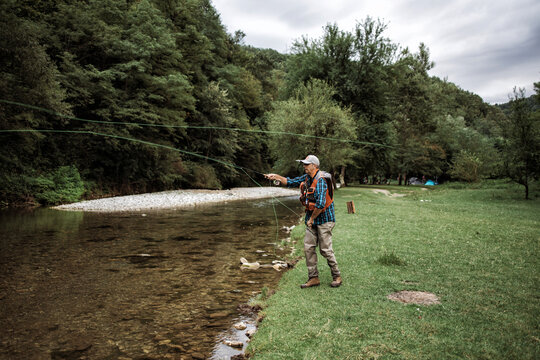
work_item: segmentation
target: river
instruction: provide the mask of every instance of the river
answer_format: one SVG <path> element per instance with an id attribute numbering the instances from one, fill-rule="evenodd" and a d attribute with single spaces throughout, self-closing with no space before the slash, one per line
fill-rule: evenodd
<path id="1" fill-rule="evenodd" d="M 240 258 L 267 264 L 291 250 L 287 247 L 281 250 L 275 245 L 288 236 L 282 228 L 278 233 L 271 198 L 201 206 L 184 209 L 108 214 L 59 211 L 50 209 L 0 211 L 0 353 L 8 359 L 181 359 L 199 358 L 226 359 L 241 352 L 222 343 L 223 339 L 242 340 L 243 333 L 231 328 L 234 323 L 245 320 L 252 329 L 254 319 L 238 312 L 237 305 L 246 302 L 264 287 L 274 288 L 282 274 L 272 268 L 241 270 Z M 279 228 L 295 224 L 300 217 L 276 203 Z M 297 199 L 283 197 L 282 202 L 301 214 Z"/>

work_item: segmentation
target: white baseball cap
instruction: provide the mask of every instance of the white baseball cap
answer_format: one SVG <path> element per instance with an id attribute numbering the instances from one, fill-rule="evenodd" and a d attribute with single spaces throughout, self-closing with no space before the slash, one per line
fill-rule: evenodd
<path id="1" fill-rule="evenodd" d="M 319 167 L 320 165 L 319 159 L 314 155 L 309 155 L 303 160 L 296 160 L 297 162 L 301 162 L 306 165 L 309 164 L 313 164 Z"/>

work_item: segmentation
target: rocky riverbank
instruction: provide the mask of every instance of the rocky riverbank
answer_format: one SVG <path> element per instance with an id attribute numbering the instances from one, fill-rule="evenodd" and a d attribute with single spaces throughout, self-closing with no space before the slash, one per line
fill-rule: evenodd
<path id="1" fill-rule="evenodd" d="M 275 187 L 251 187 L 247 188 L 235 188 L 228 190 L 181 190 L 142 194 L 107 198 L 85 201 L 53 207 L 58 210 L 79 211 L 104 212 L 121 212 L 151 210 L 180 208 L 198 205 L 225 202 L 239 200 L 294 196 L 298 195 L 298 190 Z"/>

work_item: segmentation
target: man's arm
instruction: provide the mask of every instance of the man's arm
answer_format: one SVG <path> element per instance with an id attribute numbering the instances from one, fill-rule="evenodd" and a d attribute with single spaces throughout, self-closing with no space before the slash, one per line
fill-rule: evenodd
<path id="1" fill-rule="evenodd" d="M 316 207 L 313 211 L 311 216 L 307 223 L 307 226 L 310 227 L 312 226 L 314 221 L 323 211 L 323 209 L 317 208 Z"/>
<path id="2" fill-rule="evenodd" d="M 280 175 L 276 174 L 265 174 L 264 176 L 268 179 L 272 180 L 276 180 L 280 181 L 281 185 L 286 186 L 287 186 L 287 178 L 284 177 Z"/>
<path id="3" fill-rule="evenodd" d="M 301 176 L 293 178 L 287 178 L 277 174 L 265 174 L 265 178 L 272 180 L 279 180 L 281 183 L 281 185 L 286 186 L 290 188 L 295 188 L 300 186 L 301 182 L 302 182 L 306 180 L 307 175 L 305 174 Z"/>

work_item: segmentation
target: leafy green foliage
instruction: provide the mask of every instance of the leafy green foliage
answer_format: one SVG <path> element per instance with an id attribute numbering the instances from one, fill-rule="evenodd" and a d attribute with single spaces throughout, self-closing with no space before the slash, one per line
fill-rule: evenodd
<path id="1" fill-rule="evenodd" d="M 62 166 L 48 173 L 37 174 L 33 171 L 31 175 L 9 174 L 3 173 L 0 177 L 0 183 L 2 186 L 1 196 L 6 205 L 10 205 L 11 202 L 19 202 L 23 201 L 27 204 L 32 205 L 42 204 L 43 205 L 54 205 L 67 202 L 73 202 L 78 201 L 85 192 L 85 187 L 77 168 L 73 166 Z M 13 194 L 18 194 L 15 198 Z"/>
<path id="2" fill-rule="evenodd" d="M 57 168 L 53 173 L 28 179 L 28 182 L 33 189 L 35 198 L 41 203 L 46 204 L 58 204 L 66 202 L 74 202 L 79 200 L 85 191 L 84 185 L 77 169 L 72 166 L 65 166 Z"/>
<path id="3" fill-rule="evenodd" d="M 462 150 L 455 159 L 449 172 L 450 175 L 454 178 L 463 181 L 471 182 L 475 182 L 479 180 L 479 172 L 480 162 L 479 158 L 470 153 L 466 151 Z"/>
<path id="4" fill-rule="evenodd" d="M 262 116 L 278 96 L 280 75 L 275 75 L 286 57 L 272 50 L 261 50 L 243 46 L 226 32 L 209 0 L 150 0 L 121 2 L 109 0 L 94 0 L 80 3 L 68 1 L 20 2 L 9 0 L 1 4 L 1 50 L 0 98 L 45 108 L 51 111 L 86 119 L 142 124 L 125 126 L 84 123 L 19 106 L 1 103 L 0 129 L 41 129 L 93 131 L 115 136 L 136 138 L 193 152 L 222 161 L 261 169 L 270 167 L 266 139 L 259 135 L 238 136 L 234 131 L 200 129 L 186 131 L 181 125 L 267 130 Z M 117 194 L 190 186 L 218 188 L 245 183 L 245 179 L 231 167 L 116 138 L 82 135 L 64 135 L 56 133 L 1 134 L 3 145 L 0 151 L 0 167 L 4 173 L 33 178 L 35 170 L 40 173 L 68 164 L 77 165 L 86 180 L 94 184 L 92 189 Z M 0 184 L 4 199 L 25 201 L 23 193 L 6 180 Z M 152 127 L 144 125 L 170 125 L 178 128 Z"/>
<path id="5" fill-rule="evenodd" d="M 299 133 L 316 137 L 328 137 L 343 140 L 355 140 L 356 134 L 354 121 L 349 111 L 341 108 L 332 98 L 335 90 L 323 81 L 314 79 L 305 86 L 300 86 L 297 90 L 295 97 L 287 101 L 277 102 L 273 111 L 269 112 L 268 117 L 269 130 L 290 133 Z M 309 137 L 305 138 L 300 138 L 293 136 L 279 136 L 270 139 L 270 148 L 277 160 L 276 167 L 279 171 L 287 173 L 295 173 L 297 163 L 294 160 L 303 158 L 309 154 L 317 154 L 325 171 L 333 171 L 351 162 L 355 153 L 352 143 L 333 141 Z"/>
<path id="6" fill-rule="evenodd" d="M 51 173 L 61 166 L 75 166 L 96 194 L 122 194 L 193 186 L 219 188 L 253 184 L 251 180 L 228 163 L 255 170 L 294 172 L 294 159 L 311 152 L 320 156 L 326 169 L 340 174 L 341 184 L 371 175 L 402 178 L 424 175 L 441 180 L 465 178 L 459 167 L 465 164 L 462 151 L 478 159 L 477 178 L 509 176 L 518 180 L 523 169 L 538 169 L 535 142 L 527 140 L 527 151 L 518 151 L 521 137 L 511 130 L 518 119 L 539 119 L 533 97 L 527 99 L 531 116 L 520 116 L 521 101 L 498 107 L 488 106 L 481 98 L 449 82 L 427 75 L 434 64 L 424 43 L 414 52 L 401 48 L 384 35 L 388 25 L 367 16 L 349 32 L 329 23 L 319 39 L 302 38 L 295 42 L 288 56 L 271 49 L 259 49 L 243 44 L 244 33 L 228 34 L 210 0 L 147 0 L 120 2 L 112 0 L 70 1 L 3 1 L 0 5 L 0 99 L 13 103 L 0 102 L 0 130 L 40 129 L 107 133 L 110 137 L 52 132 L 1 133 L 0 162 L 0 198 L 3 203 L 26 202 L 29 191 L 15 180 Z M 252 132 L 231 131 L 224 128 L 261 131 L 274 130 L 360 141 L 363 145 Z M 197 157 L 121 139 L 128 137 L 196 153 Z M 118 123 L 122 125 L 81 122 L 57 114 Z M 47 111 L 16 105 L 13 101 L 47 109 Z M 532 126 L 529 135 L 537 139 L 537 126 Z M 537 176 L 533 170 L 528 170 L 528 178 Z M 521 154 L 530 154 L 525 162 Z"/>
<path id="7" fill-rule="evenodd" d="M 525 190 L 525 198 L 529 199 L 529 184 L 532 179 L 537 179 L 540 175 L 540 109 L 533 113 L 531 106 L 525 97 L 524 89 L 514 89 L 514 95 L 510 102 L 511 110 L 511 115 L 504 129 L 504 147 L 505 169 L 506 173 L 511 179 L 524 186 Z"/>
<path id="8" fill-rule="evenodd" d="M 357 24 L 352 32 L 341 31 L 336 25 L 328 24 L 321 39 L 311 40 L 304 38 L 294 43 L 291 56 L 287 63 L 287 93 L 292 94 L 297 87 L 313 78 L 324 80 L 336 89 L 334 97 L 343 107 L 350 108 L 355 120 L 358 140 L 378 144 L 389 144 L 394 130 L 388 125 L 391 118 L 387 100 L 390 89 L 388 68 L 397 48 L 383 34 L 386 28 L 385 24 L 367 17 L 363 22 Z M 364 151 L 357 155 L 355 166 L 371 172 L 381 168 L 388 168 L 392 156 L 390 147 L 377 146 L 364 146 Z"/>

